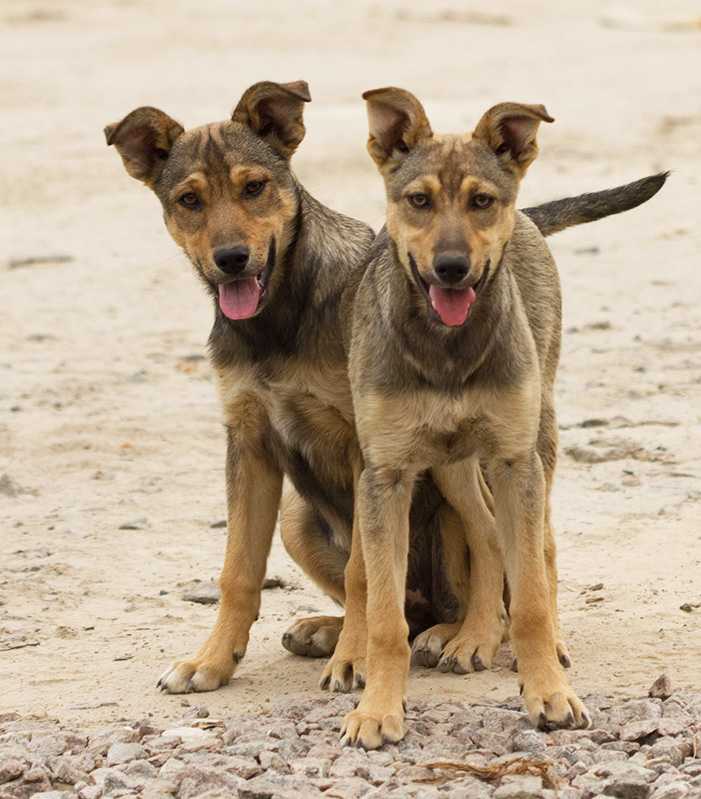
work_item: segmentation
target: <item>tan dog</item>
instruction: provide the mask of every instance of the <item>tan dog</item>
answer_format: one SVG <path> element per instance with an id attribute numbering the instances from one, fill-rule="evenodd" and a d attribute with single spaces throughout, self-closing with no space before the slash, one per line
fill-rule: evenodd
<path id="1" fill-rule="evenodd" d="M 525 704 L 532 723 L 540 727 L 588 726 L 588 712 L 568 683 L 560 663 L 569 661 L 558 631 L 555 543 L 550 521 L 550 494 L 556 462 L 557 436 L 553 390 L 561 339 L 560 289 L 556 266 L 538 227 L 514 207 L 520 182 L 537 153 L 536 135 L 540 122 L 553 122 L 543 106 L 503 102 L 488 111 L 469 135 L 435 136 L 420 102 L 407 91 L 391 88 L 366 92 L 370 132 L 368 148 L 384 179 L 388 203 L 386 231 L 377 240 L 355 299 L 350 371 L 357 430 L 364 463 L 357 490 L 356 511 L 367 575 L 367 686 L 357 709 L 346 716 L 345 739 L 372 748 L 404 736 L 403 710 L 410 653 L 403 611 L 408 544 L 408 511 L 416 479 L 428 469 L 442 494 L 457 512 L 480 558 L 471 574 L 469 610 L 462 625 L 443 626 L 425 634 L 448 644 L 451 658 L 470 663 L 478 629 L 489 659 L 500 638 L 502 563 L 497 551 L 502 548 L 510 593 L 510 629 Z M 481 481 L 481 461 L 494 497 L 495 524 Z M 473 540 L 476 524 L 484 544 Z M 660 188 L 666 176 L 651 178 Z"/>

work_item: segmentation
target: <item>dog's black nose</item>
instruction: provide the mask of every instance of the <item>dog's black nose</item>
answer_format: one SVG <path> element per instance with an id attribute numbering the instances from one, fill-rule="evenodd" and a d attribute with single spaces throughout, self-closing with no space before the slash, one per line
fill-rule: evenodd
<path id="1" fill-rule="evenodd" d="M 434 268 L 435 272 L 444 283 L 451 284 L 456 284 L 460 282 L 468 275 L 470 268 L 470 263 L 468 257 L 462 254 L 445 253 L 436 257 L 434 264 Z"/>
<path id="2" fill-rule="evenodd" d="M 223 248 L 217 249 L 214 253 L 214 260 L 218 268 L 222 271 L 228 274 L 234 275 L 242 271 L 248 263 L 250 252 L 248 247 L 244 245 L 240 245 L 230 248 Z"/>

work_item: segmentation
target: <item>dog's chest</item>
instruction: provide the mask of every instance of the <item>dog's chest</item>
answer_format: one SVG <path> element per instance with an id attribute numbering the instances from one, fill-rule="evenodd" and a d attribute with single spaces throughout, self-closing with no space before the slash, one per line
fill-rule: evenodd
<path id="1" fill-rule="evenodd" d="M 491 437 L 492 420 L 480 396 L 472 394 L 453 397 L 433 392 L 418 392 L 410 396 L 384 398 L 372 408 L 368 424 L 364 424 L 364 443 L 370 449 L 372 459 L 377 463 L 391 464 L 402 463 L 412 464 L 418 470 L 463 460 L 484 449 Z"/>
<path id="2" fill-rule="evenodd" d="M 441 399 L 426 403 L 424 416 L 416 431 L 417 446 L 416 451 L 417 458 L 424 466 L 433 466 L 457 462 L 466 459 L 482 448 L 489 426 L 487 418 L 483 410 L 477 403 L 439 398 Z"/>
<path id="3" fill-rule="evenodd" d="M 219 385 L 226 416 L 235 413 L 241 396 L 252 394 L 264 410 L 269 424 L 280 441 L 290 450 L 298 451 L 312 461 L 311 450 L 323 451 L 326 458 L 331 459 L 340 447 L 347 447 L 351 439 L 355 439 L 351 393 L 345 364 L 312 363 L 287 358 L 283 363 L 268 363 L 264 369 L 240 369 L 219 375 Z"/>
<path id="4" fill-rule="evenodd" d="M 279 373 L 264 381 L 266 399 L 272 424 L 285 440 L 291 442 L 297 438 L 297 432 L 315 430 L 319 436 L 337 436 L 347 429 L 353 429 L 353 411 L 351 394 L 346 367 L 333 365 L 311 365 L 299 362 L 286 365 Z"/>

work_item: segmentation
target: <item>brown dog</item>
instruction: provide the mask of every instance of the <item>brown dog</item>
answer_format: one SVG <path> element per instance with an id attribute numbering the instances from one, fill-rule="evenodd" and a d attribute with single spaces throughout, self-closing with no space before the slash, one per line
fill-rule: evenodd
<path id="1" fill-rule="evenodd" d="M 558 659 L 567 662 L 567 653 L 558 635 L 556 561 L 549 500 L 558 448 L 553 389 L 561 338 L 560 286 L 556 266 L 538 227 L 514 207 L 520 182 L 537 153 L 536 135 L 540 122 L 553 122 L 543 106 L 503 102 L 489 110 L 469 135 L 434 136 L 421 103 L 407 91 L 390 88 L 366 92 L 370 132 L 368 148 L 384 179 L 388 203 L 386 232 L 377 239 L 355 300 L 350 369 L 356 424 L 364 463 L 355 503 L 367 575 L 367 686 L 357 709 L 346 716 L 345 739 L 372 748 L 404 736 L 403 712 L 409 656 L 403 606 L 408 544 L 408 511 L 416 478 L 429 469 L 441 493 L 457 512 L 467 533 L 478 527 L 484 542 L 470 578 L 470 606 L 463 624 L 431 631 L 441 643 L 460 626 L 449 656 L 468 664 L 476 646 L 475 629 L 480 630 L 486 648 L 499 641 L 502 575 L 501 558 L 490 554 L 502 549 L 510 593 L 510 630 L 528 715 L 537 726 L 588 726 L 588 712 L 568 683 Z M 480 480 L 482 461 L 494 499 L 495 524 Z M 666 176 L 655 177 L 658 189 Z"/>
<path id="2" fill-rule="evenodd" d="M 258 613 L 261 586 L 279 506 L 282 537 L 288 552 L 322 589 L 342 605 L 350 597 L 349 617 L 361 622 L 347 625 L 337 647 L 342 618 L 320 617 L 299 621 L 284 635 L 283 644 L 297 654 L 332 657 L 321 681 L 332 690 L 348 690 L 364 682 L 365 636 L 364 606 L 353 608 L 353 597 L 364 597 L 362 562 L 351 555 L 354 485 L 362 466 L 355 428 L 347 365 L 353 303 L 374 235 L 367 226 L 324 207 L 304 190 L 291 172 L 290 158 L 304 137 L 303 106 L 310 99 L 306 84 L 261 82 L 245 91 L 230 120 L 188 130 L 157 108 L 139 108 L 105 130 L 107 142 L 117 148 L 129 174 L 146 184 L 159 197 L 169 231 L 191 261 L 213 300 L 214 322 L 210 338 L 211 357 L 223 404 L 227 435 L 228 544 L 221 579 L 222 598 L 216 623 L 208 640 L 194 657 L 168 668 L 158 683 L 169 693 L 212 690 L 228 682 L 245 651 L 251 625 Z M 454 511 L 444 503 L 428 476 L 415 489 L 411 515 L 411 548 L 407 593 L 407 615 L 414 634 L 437 623 L 457 623 L 466 615 L 467 577 L 467 535 Z M 657 188 L 648 181 L 599 194 L 561 201 L 530 211 L 544 231 L 626 210 L 651 196 Z M 283 473 L 293 485 L 281 502 Z M 471 557 L 473 569 L 479 565 L 480 548 Z M 429 648 L 424 648 L 424 662 L 432 661 Z"/>
<path id="3" fill-rule="evenodd" d="M 304 190 L 290 170 L 290 158 L 304 136 L 303 105 L 310 100 L 307 84 L 261 82 L 246 90 L 229 120 L 187 131 L 161 110 L 140 107 L 104 130 L 108 144 L 115 145 L 129 174 L 146 184 L 159 197 L 169 232 L 189 258 L 213 300 L 215 317 L 209 345 L 224 410 L 228 443 L 226 465 L 229 537 L 221 580 L 221 604 L 213 632 L 194 658 L 173 665 L 158 681 L 164 692 L 211 691 L 228 682 L 245 652 L 251 626 L 259 611 L 261 585 L 280 505 L 282 539 L 293 558 L 339 605 L 345 603 L 344 573 L 351 549 L 354 473 L 359 473 L 359 457 L 346 364 L 352 300 L 373 235 L 367 226 L 324 207 Z M 408 586 L 408 615 L 416 632 L 440 621 L 454 621 L 463 615 L 443 578 L 441 539 L 437 534 L 441 500 L 429 479 L 417 490 L 411 522 L 417 533 Z M 343 618 L 318 617 L 297 622 L 283 637 L 284 646 L 299 655 L 336 656 L 326 669 L 325 683 L 333 690 L 349 690 L 363 682 L 365 630 L 345 629 L 349 648 L 364 653 L 352 669 L 343 645 L 336 647 Z M 465 595 L 466 554 L 464 543 L 451 562 L 452 583 Z M 294 486 L 281 502 L 283 475 L 288 475 Z"/>

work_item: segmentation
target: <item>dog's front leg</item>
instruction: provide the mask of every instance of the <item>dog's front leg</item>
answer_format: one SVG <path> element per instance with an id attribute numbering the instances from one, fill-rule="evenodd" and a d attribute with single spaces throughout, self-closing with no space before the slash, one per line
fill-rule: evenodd
<path id="1" fill-rule="evenodd" d="M 544 555 L 545 481 L 541 459 L 534 450 L 520 456 L 496 458 L 490 466 L 490 475 L 493 481 L 497 528 L 503 539 L 507 577 L 511 593 L 510 613 L 511 621 L 511 638 L 517 659 L 523 698 L 532 723 L 540 728 L 586 726 L 590 723 L 586 708 L 570 687 L 558 660 L 554 619 Z"/>
<path id="2" fill-rule="evenodd" d="M 355 688 L 364 688 L 366 678 L 367 622 L 366 612 L 367 598 L 367 585 L 359 519 L 358 496 L 358 481 L 356 478 L 354 488 L 354 513 L 350 556 L 344 572 L 345 596 L 345 612 L 342 629 L 334 653 L 323 670 L 319 687 L 335 692 L 348 692 Z"/>
<path id="3" fill-rule="evenodd" d="M 367 582 L 367 683 L 358 707 L 346 716 L 343 727 L 344 739 L 368 749 L 378 748 L 385 741 L 398 742 L 404 735 L 404 704 L 410 654 L 407 624 L 404 613 L 409 535 L 409 514 L 415 475 L 409 472 L 385 467 L 374 467 L 367 464 L 358 483 L 357 517 L 361 535 Z"/>
<path id="4" fill-rule="evenodd" d="M 258 615 L 261 589 L 277 517 L 282 487 L 282 473 L 271 461 L 262 448 L 243 439 L 242 432 L 228 429 L 226 473 L 228 512 L 228 537 L 224 564 L 220 579 L 221 596 L 217 619 L 210 636 L 193 659 L 176 663 L 163 674 L 158 683 L 161 689 L 169 693 L 215 690 L 228 682 L 246 652 L 250 628 Z"/>

